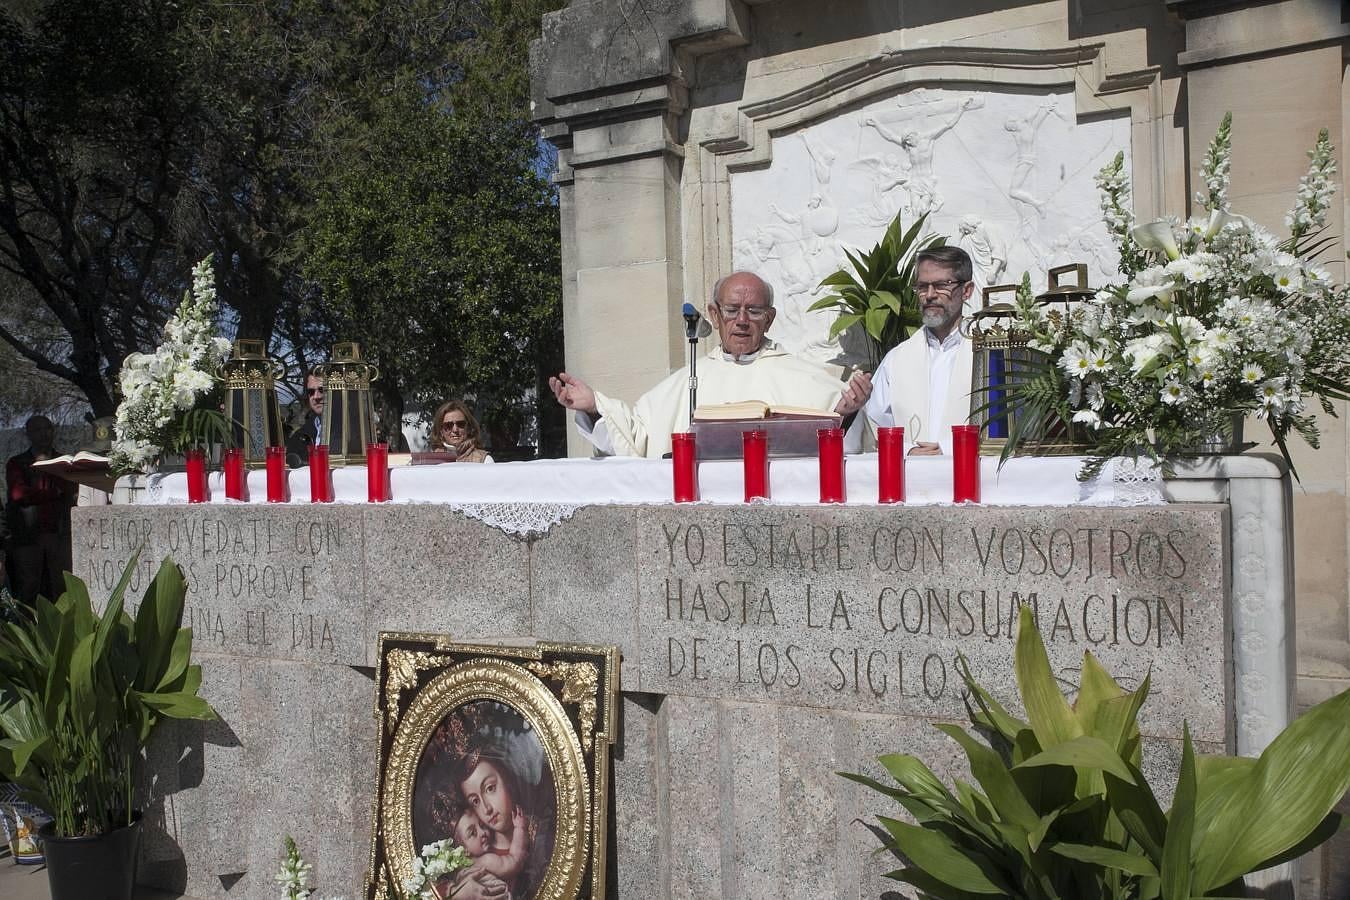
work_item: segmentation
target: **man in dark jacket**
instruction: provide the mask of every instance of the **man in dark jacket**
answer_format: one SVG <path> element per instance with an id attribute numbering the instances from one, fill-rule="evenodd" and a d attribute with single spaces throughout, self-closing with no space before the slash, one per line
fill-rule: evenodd
<path id="1" fill-rule="evenodd" d="M 321 433 L 321 418 L 324 411 L 325 399 L 325 391 L 322 378 L 311 370 L 305 380 L 305 398 L 307 406 L 304 421 L 287 437 L 286 446 L 288 464 L 294 467 L 308 465 L 308 448 L 319 441 Z"/>
<path id="2" fill-rule="evenodd" d="M 57 456 L 53 447 L 54 427 L 50 419 L 41 415 L 31 417 L 24 426 L 31 448 L 9 459 L 6 465 L 7 500 L 5 511 L 8 534 L 7 547 L 11 582 L 15 596 L 31 605 L 39 594 L 53 599 L 64 590 L 63 572 L 71 567 L 70 528 L 70 508 L 73 504 L 72 484 L 33 468 L 34 462 Z"/>

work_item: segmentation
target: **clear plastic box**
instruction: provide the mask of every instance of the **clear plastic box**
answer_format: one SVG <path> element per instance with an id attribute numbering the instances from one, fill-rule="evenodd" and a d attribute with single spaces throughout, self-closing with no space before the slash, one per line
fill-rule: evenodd
<path id="1" fill-rule="evenodd" d="M 798 457 L 815 457 L 818 452 L 817 430 L 840 427 L 841 418 L 837 416 L 821 416 L 698 421 L 693 422 L 698 458 L 704 460 L 739 459 L 742 455 L 742 432 L 760 430 L 767 432 L 769 458 Z"/>

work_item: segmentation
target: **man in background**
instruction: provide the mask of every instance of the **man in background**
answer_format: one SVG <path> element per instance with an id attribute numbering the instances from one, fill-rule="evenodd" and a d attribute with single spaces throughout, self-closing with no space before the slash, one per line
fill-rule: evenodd
<path id="1" fill-rule="evenodd" d="M 288 465 L 295 467 L 306 465 L 308 461 L 308 447 L 320 441 L 322 417 L 325 405 L 325 390 L 322 378 L 312 370 L 307 375 L 305 381 L 305 414 L 303 420 L 287 438 L 286 445 Z"/>
<path id="2" fill-rule="evenodd" d="M 70 570 L 71 560 L 69 511 L 73 500 L 72 484 L 33 469 L 33 463 L 58 456 L 53 446 L 55 427 L 48 417 L 37 415 L 28 419 L 24 429 L 31 448 L 8 459 L 6 466 L 7 500 L 5 515 L 8 532 L 7 547 L 10 577 L 14 595 L 30 606 L 39 594 L 53 599 L 64 590 L 63 572 Z"/>

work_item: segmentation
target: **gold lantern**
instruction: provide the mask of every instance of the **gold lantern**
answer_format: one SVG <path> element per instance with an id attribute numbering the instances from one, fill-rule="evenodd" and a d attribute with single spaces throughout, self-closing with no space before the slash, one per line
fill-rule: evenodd
<path id="1" fill-rule="evenodd" d="M 375 439 L 375 419 L 370 384 L 379 378 L 378 369 L 361 357 L 360 346 L 354 341 L 334 345 L 331 360 L 316 367 L 314 371 L 323 381 L 326 395 L 321 424 L 320 442 L 328 446 L 332 465 L 365 464 L 366 445 Z"/>
<path id="2" fill-rule="evenodd" d="M 258 467 L 264 466 L 266 447 L 284 445 L 284 430 L 280 407 L 275 390 L 275 381 L 282 371 L 281 364 L 267 357 L 265 344 L 262 340 L 238 339 L 233 344 L 231 357 L 221 365 L 221 375 L 224 385 L 224 413 L 230 421 L 234 446 L 244 449 L 245 464 Z"/>
<path id="3" fill-rule="evenodd" d="M 1002 452 L 1017 412 L 1005 405 L 1007 386 L 1013 384 L 1026 371 L 1034 353 L 1028 346 L 1031 334 L 1012 326 L 1018 308 L 1011 302 L 990 303 L 992 297 L 1008 293 L 1015 295 L 1019 287 L 1016 283 L 988 286 L 983 291 L 981 308 L 962 322 L 962 332 L 972 343 L 972 380 L 970 422 L 979 425 L 984 436 L 981 445 L 982 453 L 995 455 Z"/>

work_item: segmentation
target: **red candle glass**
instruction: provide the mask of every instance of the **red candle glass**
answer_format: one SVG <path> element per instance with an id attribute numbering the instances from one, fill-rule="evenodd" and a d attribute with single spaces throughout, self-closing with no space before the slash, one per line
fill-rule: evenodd
<path id="1" fill-rule="evenodd" d="M 905 498 L 904 441 L 904 427 L 878 427 L 877 432 L 878 456 L 878 503 L 885 504 L 903 502 Z"/>
<path id="2" fill-rule="evenodd" d="M 331 486 L 329 468 L 329 449 L 327 445 L 321 444 L 312 444 L 309 449 L 310 491 L 312 503 L 323 503 L 332 502 Z"/>
<path id="3" fill-rule="evenodd" d="M 285 448 L 281 446 L 268 446 L 265 452 L 267 487 L 267 503 L 281 503 L 286 502 L 287 475 L 286 469 Z"/>
<path id="4" fill-rule="evenodd" d="M 980 430 L 978 425 L 952 425 L 953 443 L 953 501 L 957 503 L 969 502 L 980 503 L 980 479 L 979 462 Z"/>
<path id="5" fill-rule="evenodd" d="M 388 443 L 369 443 L 367 447 L 368 500 L 372 503 L 389 501 L 388 460 Z"/>
<path id="6" fill-rule="evenodd" d="M 244 500 L 246 488 L 244 455 L 242 449 L 228 449 L 224 451 L 223 460 L 226 499 L 239 500 Z"/>
<path id="7" fill-rule="evenodd" d="M 674 433 L 672 437 L 672 451 L 674 487 L 674 502 L 679 503 L 697 501 L 697 455 L 695 437 L 694 433 Z"/>
<path id="8" fill-rule="evenodd" d="M 201 449 L 188 449 L 185 454 L 188 496 L 188 503 L 205 503 L 208 497 L 206 473 L 205 450 Z"/>
<path id="9" fill-rule="evenodd" d="M 819 467 L 819 498 L 821 503 L 845 503 L 843 439 L 845 431 L 841 428 L 818 429 Z"/>
<path id="10" fill-rule="evenodd" d="M 766 431 L 759 430 L 743 431 L 744 500 L 749 503 L 752 499 L 769 497 L 768 465 L 768 437 Z"/>

